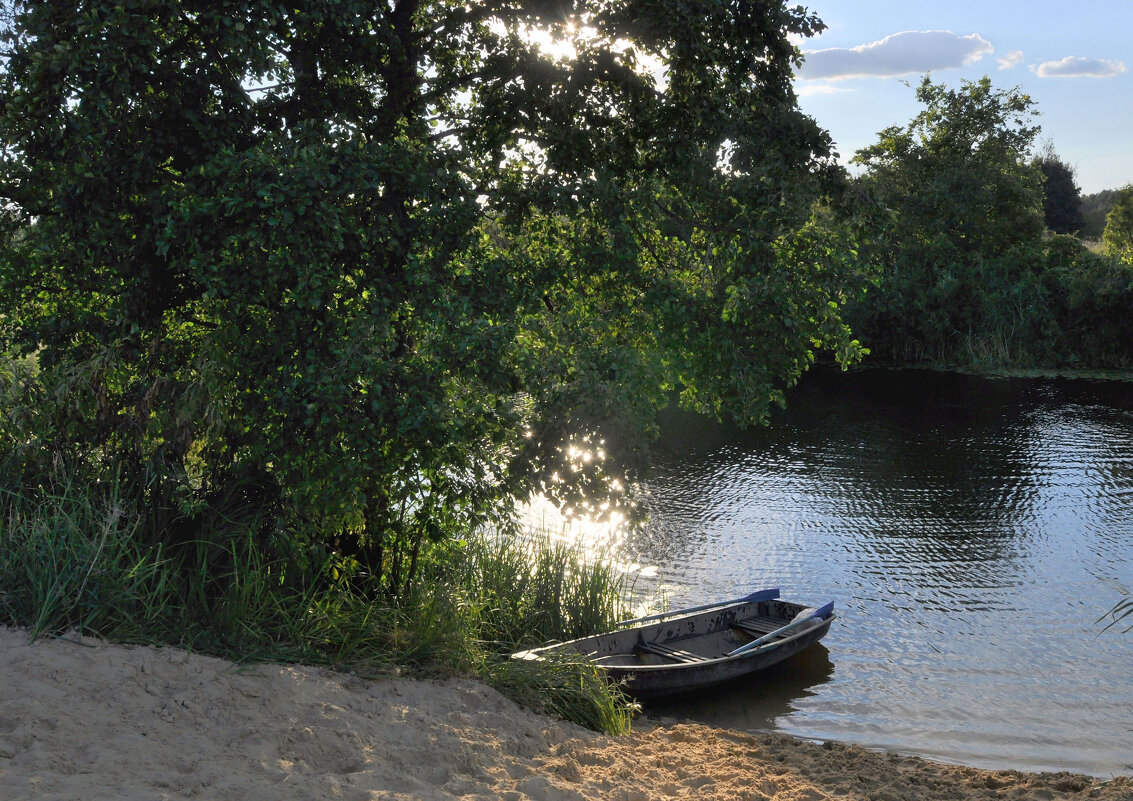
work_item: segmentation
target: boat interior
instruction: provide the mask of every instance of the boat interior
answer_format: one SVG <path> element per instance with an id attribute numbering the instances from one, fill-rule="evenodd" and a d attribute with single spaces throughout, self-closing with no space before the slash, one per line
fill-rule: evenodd
<path id="1" fill-rule="evenodd" d="M 721 626 L 709 626 L 708 631 L 671 637 L 663 625 L 631 632 L 621 632 L 619 638 L 622 642 L 612 649 L 609 644 L 588 654 L 596 663 L 608 666 L 635 666 L 693 664 L 726 657 L 736 649 L 779 630 L 786 624 L 783 618 L 757 615 L 722 622 Z M 768 646 L 800 633 L 800 629 L 796 628 L 768 641 Z M 822 621 L 815 620 L 814 626 L 822 625 Z"/>

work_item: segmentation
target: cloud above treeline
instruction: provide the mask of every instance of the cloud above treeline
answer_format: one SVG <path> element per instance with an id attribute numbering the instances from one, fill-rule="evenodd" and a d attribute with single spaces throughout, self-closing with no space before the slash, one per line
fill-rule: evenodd
<path id="1" fill-rule="evenodd" d="M 1113 77 L 1127 71 L 1124 62 L 1115 60 L 1078 57 L 1068 57 L 1057 61 L 1047 61 L 1031 68 L 1036 75 L 1043 78 L 1054 77 Z"/>
<path id="2" fill-rule="evenodd" d="M 1022 63 L 1024 59 L 1024 55 L 1022 51 L 1014 50 L 1009 52 L 1004 56 L 997 59 L 1000 70 L 1012 69 Z"/>
<path id="3" fill-rule="evenodd" d="M 852 89 L 824 83 L 806 83 L 796 87 L 797 94 L 801 97 L 817 95 L 825 95 L 845 93 L 849 93 L 853 91 Z"/>
<path id="4" fill-rule="evenodd" d="M 835 81 L 867 77 L 883 78 L 926 73 L 969 65 L 995 52 L 993 45 L 977 33 L 959 35 L 949 31 L 933 30 L 929 31 L 906 31 L 892 34 L 880 40 L 850 48 L 832 48 L 804 51 L 805 61 L 798 74 L 800 79 L 815 81 Z M 1037 76 L 1043 78 L 1112 77 L 1127 72 L 1126 64 L 1118 60 L 1078 57 L 1067 58 L 1030 65 L 1029 69 Z M 1000 70 L 1013 69 L 1024 62 L 1023 51 L 1013 50 L 996 59 Z M 823 87 L 811 83 L 800 88 L 802 94 L 830 93 L 835 91 L 828 83 Z"/>
<path id="5" fill-rule="evenodd" d="M 888 36 L 881 40 L 851 48 L 830 48 L 805 52 L 805 61 L 799 73 L 800 78 L 811 79 L 838 80 L 865 77 L 894 77 L 958 67 L 972 63 L 995 51 L 990 42 L 975 33 L 963 36 L 947 31 L 905 31 Z"/>

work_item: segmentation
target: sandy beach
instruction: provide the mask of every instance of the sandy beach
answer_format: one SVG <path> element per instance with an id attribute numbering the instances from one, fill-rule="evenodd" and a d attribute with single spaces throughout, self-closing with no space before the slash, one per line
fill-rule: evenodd
<path id="1" fill-rule="evenodd" d="M 43 639 L 29 646 L 27 632 L 0 628 L 0 800 L 47 799 L 82 801 L 203 798 L 221 801 L 306 801 L 313 799 L 493 799 L 543 801 L 689 799 L 915 801 L 933 799 L 983 799 L 1132 801 L 1133 778 L 1101 780 L 1066 773 L 1046 774 L 977 770 L 832 743 L 816 744 L 776 734 L 755 735 L 684 723 L 640 722 L 629 736 L 610 738 L 527 712 L 482 683 L 470 680 L 362 679 L 317 668 L 268 665 L 239 669 L 225 661 L 172 649 L 110 645 L 90 638 Z"/>

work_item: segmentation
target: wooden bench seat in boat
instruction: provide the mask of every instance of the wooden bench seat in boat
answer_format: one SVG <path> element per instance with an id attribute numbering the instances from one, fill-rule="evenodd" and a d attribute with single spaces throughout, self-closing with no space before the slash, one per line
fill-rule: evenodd
<path id="1" fill-rule="evenodd" d="M 639 652 L 647 652 L 676 661 L 686 663 L 693 663 L 707 661 L 707 658 L 687 651 L 676 649 L 654 642 L 639 641 L 635 646 L 635 650 Z"/>
<path id="2" fill-rule="evenodd" d="M 761 637 L 778 629 L 783 626 L 783 621 L 769 618 L 750 618 L 744 620 L 736 621 L 732 624 L 732 628 L 740 630 L 756 638 Z"/>

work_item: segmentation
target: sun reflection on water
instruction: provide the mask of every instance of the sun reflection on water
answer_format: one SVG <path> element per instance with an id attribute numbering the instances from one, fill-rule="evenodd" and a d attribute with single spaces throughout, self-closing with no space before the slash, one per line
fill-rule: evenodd
<path id="1" fill-rule="evenodd" d="M 520 520 L 525 530 L 533 534 L 538 534 L 581 548 L 589 556 L 601 558 L 619 550 L 624 541 L 628 519 L 621 512 L 606 505 L 599 507 L 594 514 L 579 514 L 565 513 L 549 499 L 544 496 L 537 496 L 520 508 Z"/>
<path id="2" fill-rule="evenodd" d="M 523 530 L 532 536 L 544 537 L 580 549 L 583 559 L 604 562 L 612 567 L 625 578 L 625 599 L 633 617 L 648 615 L 666 609 L 672 588 L 663 583 L 661 572 L 655 564 L 643 564 L 626 551 L 627 536 L 633 524 L 627 516 L 608 504 L 599 505 L 594 512 L 586 514 L 565 513 L 549 499 L 543 496 L 537 496 L 519 508 L 519 519 Z"/>

